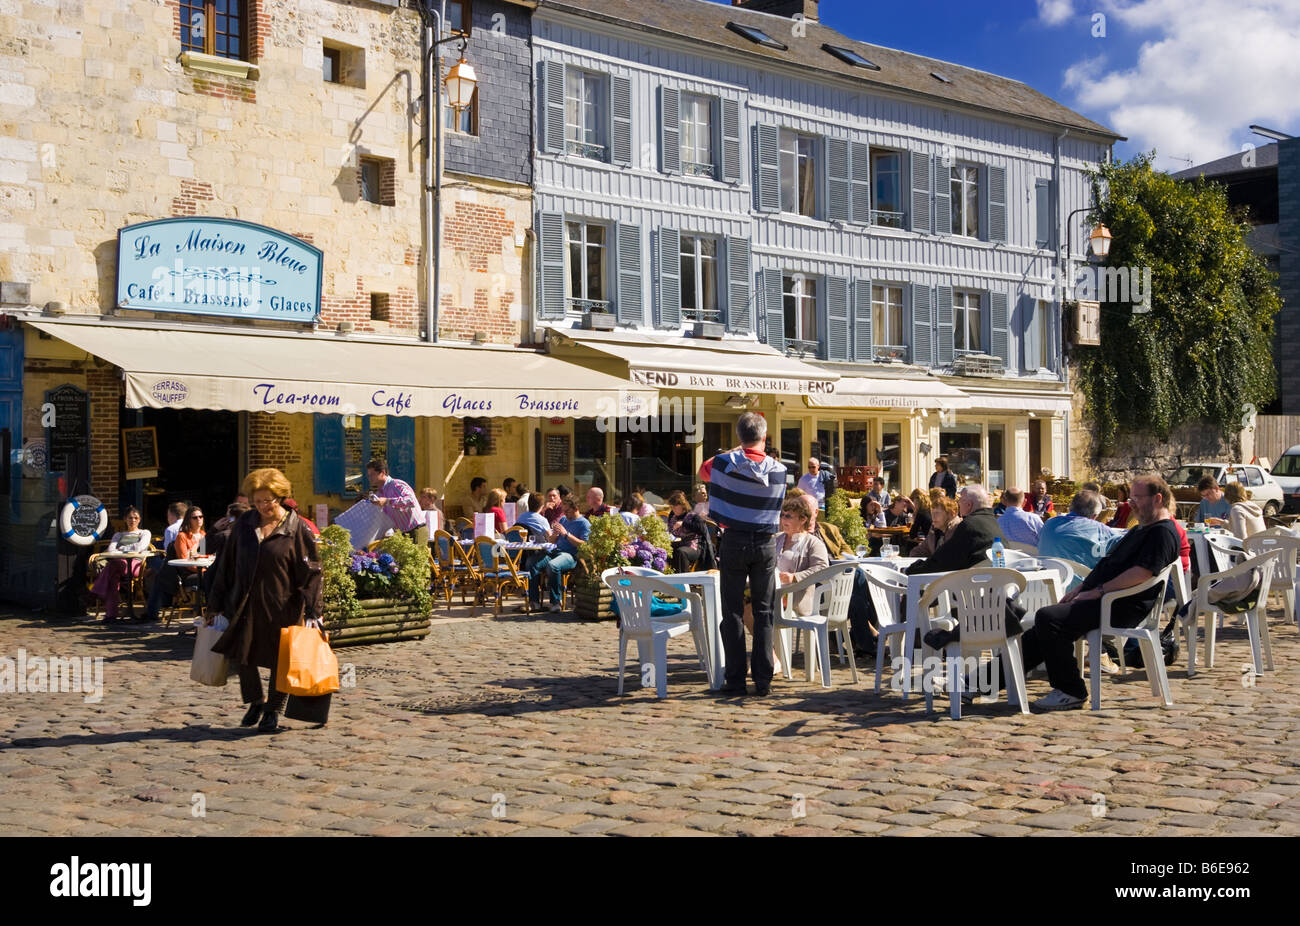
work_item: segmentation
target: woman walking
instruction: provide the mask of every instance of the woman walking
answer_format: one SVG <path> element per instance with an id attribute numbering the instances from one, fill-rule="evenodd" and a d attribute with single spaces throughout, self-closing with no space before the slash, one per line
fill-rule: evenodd
<path id="1" fill-rule="evenodd" d="M 280 470 L 268 468 L 252 471 L 243 482 L 242 493 L 250 498 L 253 508 L 232 527 L 230 537 L 213 569 L 216 574 L 209 599 L 208 622 L 218 613 L 225 613 L 231 624 L 212 647 L 238 664 L 242 700 L 250 706 L 241 723 L 242 727 L 258 723 L 259 732 L 274 733 L 278 728 L 278 716 L 287 695 L 275 688 L 281 628 L 297 625 L 304 616 L 311 621 L 321 615 L 321 568 L 314 534 L 297 514 L 283 505 L 292 492 L 290 483 Z M 263 694 L 259 668 L 271 669 L 269 696 Z"/>

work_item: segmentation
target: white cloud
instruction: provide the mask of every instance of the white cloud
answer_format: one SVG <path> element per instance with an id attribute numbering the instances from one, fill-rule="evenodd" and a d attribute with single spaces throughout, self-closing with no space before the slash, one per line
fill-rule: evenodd
<path id="1" fill-rule="evenodd" d="M 1122 6 L 1107 0 L 1108 33 L 1115 38 L 1123 31 L 1153 31 L 1155 36 L 1143 43 L 1131 68 L 1106 70 L 1101 57 L 1081 61 L 1065 71 L 1065 84 L 1076 91 L 1078 106 L 1092 112 L 1120 134 L 1128 136 L 1139 150 L 1158 149 L 1157 167 L 1176 170 L 1189 166 L 1186 159 L 1198 164 L 1238 150 L 1241 142 L 1252 139 L 1246 126 L 1257 121 L 1284 129 L 1300 120 L 1300 54 L 1300 5 L 1288 0 L 1143 0 Z"/>
<path id="2" fill-rule="evenodd" d="M 1053 26 L 1060 25 L 1073 15 L 1072 0 L 1036 0 L 1039 19 L 1048 25 Z"/>

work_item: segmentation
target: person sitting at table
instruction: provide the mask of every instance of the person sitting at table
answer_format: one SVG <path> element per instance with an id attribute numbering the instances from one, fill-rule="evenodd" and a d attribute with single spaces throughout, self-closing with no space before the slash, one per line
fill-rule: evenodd
<path id="1" fill-rule="evenodd" d="M 1037 547 L 1040 556 L 1063 558 L 1093 569 L 1114 543 L 1124 536 L 1124 531 L 1105 526 L 1095 519 L 1102 509 L 1101 497 L 1095 492 L 1080 490 L 1073 497 L 1067 514 L 1050 519 L 1042 526 Z"/>
<path id="2" fill-rule="evenodd" d="M 879 502 L 873 499 L 864 497 L 865 504 L 862 509 L 862 517 L 868 528 L 882 528 L 886 527 L 886 518 Z"/>
<path id="3" fill-rule="evenodd" d="M 620 516 L 629 527 L 635 526 L 640 520 L 640 516 L 638 513 L 644 500 L 634 493 L 630 493 L 621 501 L 619 512 Z"/>
<path id="4" fill-rule="evenodd" d="M 1012 486 L 1002 493 L 1002 501 L 1005 507 L 1003 513 L 996 519 L 1004 541 L 1010 541 L 1038 547 L 1039 537 L 1044 525 L 1043 519 L 1036 514 L 1023 510 L 1024 492 Z"/>
<path id="5" fill-rule="evenodd" d="M 915 488 L 909 497 L 914 507 L 914 514 L 908 538 L 911 543 L 918 543 L 927 536 L 932 528 L 932 503 L 928 493 Z"/>
<path id="6" fill-rule="evenodd" d="M 906 527 L 911 524 L 912 516 L 912 503 L 910 499 L 900 494 L 894 496 L 885 515 L 887 527 Z"/>
<path id="7" fill-rule="evenodd" d="M 517 519 L 515 526 L 522 526 L 528 531 L 528 540 L 532 542 L 545 542 L 552 526 L 541 513 L 542 503 L 542 497 L 536 493 L 530 493 L 527 503 L 528 511 Z"/>
<path id="8" fill-rule="evenodd" d="M 444 512 L 444 503 L 438 491 L 430 487 L 425 487 L 420 490 L 417 496 L 421 509 L 427 511 L 436 510 L 440 512 Z"/>
<path id="9" fill-rule="evenodd" d="M 913 574 L 944 572 L 972 568 L 987 564 L 986 552 L 1000 535 L 996 520 L 991 510 L 989 496 L 982 485 L 972 484 L 963 487 L 957 498 L 958 512 L 962 520 L 946 538 L 944 543 L 931 554 L 907 567 L 906 572 Z"/>
<path id="10" fill-rule="evenodd" d="M 494 527 L 495 533 L 500 534 L 506 530 L 506 519 L 503 507 L 505 500 L 505 492 L 500 489 L 493 489 L 488 494 L 486 507 L 484 513 L 491 513 L 494 517 Z"/>
<path id="11" fill-rule="evenodd" d="M 116 621 L 120 597 L 120 583 L 127 575 L 133 578 L 141 576 L 143 558 L 114 558 L 107 560 L 90 591 L 103 600 L 106 621 Z M 135 506 L 129 506 L 124 513 L 125 530 L 117 532 L 113 535 L 105 552 L 112 553 L 145 553 L 149 551 L 151 538 L 150 532 L 141 528 L 141 513 Z"/>
<path id="12" fill-rule="evenodd" d="M 709 518 L 709 504 L 708 487 L 703 483 L 696 483 L 693 489 L 692 498 L 694 504 L 693 511 L 702 518 Z"/>
<path id="13" fill-rule="evenodd" d="M 1136 518 L 1129 501 L 1130 487 L 1128 483 L 1121 483 L 1118 487 L 1118 499 L 1115 514 L 1108 523 L 1108 527 L 1126 529 L 1136 525 Z"/>
<path id="14" fill-rule="evenodd" d="M 795 584 L 829 565 L 830 559 L 826 545 L 813 532 L 814 498 L 806 492 L 792 498 L 788 494 L 782 504 L 780 519 L 781 532 L 776 535 L 776 562 L 778 601 L 780 594 L 780 586 Z M 808 588 L 797 594 L 793 604 L 796 614 L 803 616 L 809 615 L 816 604 L 815 588 Z M 752 606 L 747 601 L 742 617 L 747 631 L 753 632 Z M 774 674 L 782 671 L 773 648 Z"/>
<path id="15" fill-rule="evenodd" d="M 532 494 L 526 485 L 521 482 L 516 482 L 514 487 L 515 497 L 513 500 L 517 505 L 516 512 L 523 512 L 527 505 L 528 497 Z"/>
<path id="16" fill-rule="evenodd" d="M 668 531 L 674 538 L 672 554 L 673 569 L 677 572 L 686 572 L 705 555 L 705 549 L 710 540 L 707 526 L 702 519 L 690 509 L 684 493 L 678 489 L 668 495 L 667 501 L 670 511 L 667 520 Z"/>
<path id="17" fill-rule="evenodd" d="M 1202 500 L 1197 509 L 1193 520 L 1198 523 L 1208 523 L 1207 519 L 1211 517 L 1225 521 L 1229 516 L 1232 504 L 1224 499 L 1224 492 L 1213 476 L 1204 476 L 1198 483 L 1197 488 Z"/>
<path id="18" fill-rule="evenodd" d="M 213 536 L 214 532 L 224 532 L 230 530 L 238 516 L 232 517 L 230 513 L 231 508 L 237 505 L 242 506 L 240 513 L 249 510 L 250 502 L 246 495 L 238 494 L 226 509 L 227 514 L 208 526 L 208 537 L 206 546 L 211 556 Z"/>
<path id="19" fill-rule="evenodd" d="M 588 490 L 586 497 L 586 508 L 582 515 L 589 520 L 602 516 L 615 513 L 614 509 L 604 501 L 604 490 L 594 486 Z"/>
<path id="20" fill-rule="evenodd" d="M 546 492 L 544 504 L 539 513 L 553 526 L 563 515 L 562 496 L 558 488 L 552 488 Z"/>
<path id="21" fill-rule="evenodd" d="M 170 604 L 182 584 L 197 585 L 199 569 L 195 567 L 176 567 L 168 563 L 163 566 L 155 580 L 149 596 L 145 620 L 157 620 L 163 607 Z M 167 559 L 190 559 L 192 553 L 196 554 L 205 533 L 203 529 L 204 514 L 197 506 L 188 508 L 181 528 L 166 554 Z"/>
<path id="22" fill-rule="evenodd" d="M 1025 511 L 1035 513 L 1045 522 L 1055 513 L 1053 501 L 1047 490 L 1046 481 L 1040 480 L 1034 483 L 1032 494 L 1026 497 L 1022 506 Z"/>
<path id="23" fill-rule="evenodd" d="M 517 488 L 518 482 L 512 477 L 506 477 L 502 483 L 501 489 L 503 493 L 505 501 L 513 501 L 517 500 L 518 494 Z"/>
<path id="24" fill-rule="evenodd" d="M 479 476 L 471 478 L 469 495 L 465 496 L 462 505 L 464 516 L 472 520 L 474 514 L 484 512 L 488 493 L 486 478 Z"/>
<path id="25" fill-rule="evenodd" d="M 958 502 L 954 499 L 950 499 L 946 497 L 931 510 L 932 528 L 923 539 L 911 552 L 911 556 L 923 558 L 933 555 L 961 522 L 958 512 Z"/>
<path id="26" fill-rule="evenodd" d="M 218 556 L 228 540 L 234 524 L 252 508 L 247 501 L 241 502 L 237 501 L 230 504 L 226 510 L 226 516 L 216 522 L 207 532 L 205 540 L 205 548 L 207 555 L 214 557 Z M 209 592 L 215 576 L 214 569 L 208 569 L 203 574 L 200 581 L 205 593 Z"/>
<path id="27" fill-rule="evenodd" d="M 563 575 L 576 567 L 580 548 L 587 539 L 590 532 L 590 522 L 580 515 L 576 499 L 571 495 L 563 500 L 564 515 L 556 524 L 549 538 L 556 546 L 556 551 L 540 558 L 530 569 L 529 596 L 530 606 L 540 608 L 540 592 L 542 576 L 546 576 L 549 580 L 550 611 L 557 612 L 561 610 L 561 603 Z"/>
<path id="28" fill-rule="evenodd" d="M 1249 492 L 1240 482 L 1230 482 L 1223 488 L 1223 497 L 1230 505 L 1229 518 L 1210 517 L 1206 518 L 1206 523 L 1211 526 L 1227 527 L 1231 534 L 1243 540 L 1266 529 L 1262 511 L 1258 505 L 1251 500 Z"/>
<path id="29" fill-rule="evenodd" d="M 815 497 L 810 495 L 803 490 L 796 487 L 788 490 L 785 499 L 807 497 L 812 520 L 811 532 L 816 534 L 824 543 L 832 557 L 853 556 L 854 550 L 838 527 L 827 518 L 822 516 L 824 512 L 816 506 Z"/>
<path id="30" fill-rule="evenodd" d="M 882 510 L 887 510 L 890 506 L 891 498 L 885 487 L 884 478 L 877 476 L 872 479 L 872 488 L 865 497 L 875 500 L 881 505 Z"/>

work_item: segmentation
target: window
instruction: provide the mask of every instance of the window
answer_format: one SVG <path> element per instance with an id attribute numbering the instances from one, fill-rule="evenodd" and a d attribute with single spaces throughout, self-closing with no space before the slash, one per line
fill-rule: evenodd
<path id="1" fill-rule="evenodd" d="M 370 293 L 370 317 L 372 321 L 390 321 L 389 317 L 390 299 L 389 294 L 381 293 Z"/>
<path id="2" fill-rule="evenodd" d="M 681 135 L 680 143 L 682 170 L 688 176 L 715 176 L 713 150 L 712 111 L 713 101 L 708 97 L 683 93 L 680 102 L 680 113 Z"/>
<path id="3" fill-rule="evenodd" d="M 346 482 L 343 497 L 354 498 L 370 490 L 366 477 L 365 465 L 371 459 L 377 457 L 387 458 L 387 416 L 380 415 L 372 416 L 345 415 L 343 419 L 344 429 L 344 450 Z"/>
<path id="4" fill-rule="evenodd" d="M 954 350 L 977 352 L 981 350 L 982 338 L 981 309 L 981 294 L 957 290 L 953 292 L 954 310 Z"/>
<path id="5" fill-rule="evenodd" d="M 851 48 L 826 43 L 821 46 L 824 50 L 843 61 L 856 67 L 879 71 L 881 68 Z"/>
<path id="6" fill-rule="evenodd" d="M 818 341 L 817 318 L 816 281 L 801 274 L 785 275 L 783 281 L 784 303 L 784 335 L 787 342 L 803 342 L 802 346 L 815 349 Z"/>
<path id="7" fill-rule="evenodd" d="M 872 285 L 872 328 L 873 346 L 890 347 L 901 347 L 904 343 L 903 320 L 903 290 L 901 286 L 881 285 Z"/>
<path id="8" fill-rule="evenodd" d="M 1038 299 L 1035 304 L 1035 316 L 1032 323 L 1034 327 L 1036 337 L 1030 341 L 1036 348 L 1031 359 L 1030 368 L 1049 368 L 1051 355 L 1049 335 L 1050 329 L 1050 314 L 1052 310 L 1053 303 Z"/>
<path id="9" fill-rule="evenodd" d="M 246 35 L 248 21 L 246 0 L 183 0 L 180 4 L 181 34 L 182 47 L 186 50 L 235 59 L 247 58 Z"/>
<path id="10" fill-rule="evenodd" d="M 812 217 L 816 215 L 816 201 L 817 175 L 815 153 L 816 138 L 782 130 L 780 138 L 781 211 Z"/>
<path id="11" fill-rule="evenodd" d="M 470 104 L 457 113 L 449 103 L 444 89 L 442 102 L 443 108 L 443 127 L 449 131 L 472 135 L 478 135 L 477 115 L 478 111 L 478 89 L 476 88 L 471 98 Z"/>
<path id="12" fill-rule="evenodd" d="M 682 318 L 697 321 L 718 321 L 720 317 L 717 301 L 717 257 L 718 243 L 716 239 L 682 235 L 680 241 L 680 277 Z"/>
<path id="13" fill-rule="evenodd" d="M 447 0 L 445 7 L 447 32 L 468 36 L 471 31 L 472 9 L 471 0 Z"/>
<path id="14" fill-rule="evenodd" d="M 324 81 L 332 83 L 342 83 L 342 52 L 336 48 L 324 47 L 322 68 Z"/>
<path id="15" fill-rule="evenodd" d="M 959 165 L 951 167 L 951 233 L 957 235 L 978 238 L 980 229 L 979 220 L 979 203 L 978 168 L 974 166 Z"/>
<path id="16" fill-rule="evenodd" d="M 788 46 L 774 39 L 759 28 L 740 24 L 735 22 L 728 22 L 727 28 L 757 44 L 781 50 L 788 50 Z"/>
<path id="17" fill-rule="evenodd" d="M 871 155 L 872 163 L 873 206 L 872 219 L 873 224 L 903 229 L 904 211 L 900 152 L 873 151 Z"/>
<path id="18" fill-rule="evenodd" d="M 604 112 L 608 98 L 605 79 L 602 75 L 586 72 L 571 67 L 565 69 L 566 76 L 565 109 L 565 149 L 569 153 L 599 160 L 608 160 Z"/>
<path id="19" fill-rule="evenodd" d="M 602 225 L 571 221 L 566 223 L 568 250 L 570 288 L 568 304 L 569 309 L 580 313 L 590 311 L 609 311 L 609 295 L 606 278 L 607 229 Z"/>
<path id="20" fill-rule="evenodd" d="M 1050 247 L 1053 236 L 1052 232 L 1051 209 L 1051 184 L 1049 180 L 1040 179 L 1035 182 L 1036 243 L 1037 247 L 1043 248 Z"/>
<path id="21" fill-rule="evenodd" d="M 390 206 L 395 204 L 395 162 L 391 159 L 371 157 L 363 157 L 359 159 L 358 174 L 360 199 L 374 204 Z"/>

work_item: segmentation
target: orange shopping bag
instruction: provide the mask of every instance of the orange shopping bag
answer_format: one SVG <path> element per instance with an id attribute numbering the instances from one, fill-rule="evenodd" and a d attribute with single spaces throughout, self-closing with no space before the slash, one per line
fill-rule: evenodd
<path id="1" fill-rule="evenodd" d="M 276 689 L 285 693 L 300 696 L 318 696 L 338 691 L 340 687 L 338 662 L 328 644 L 326 635 L 316 626 L 298 626 L 281 628 L 276 678 Z"/>

